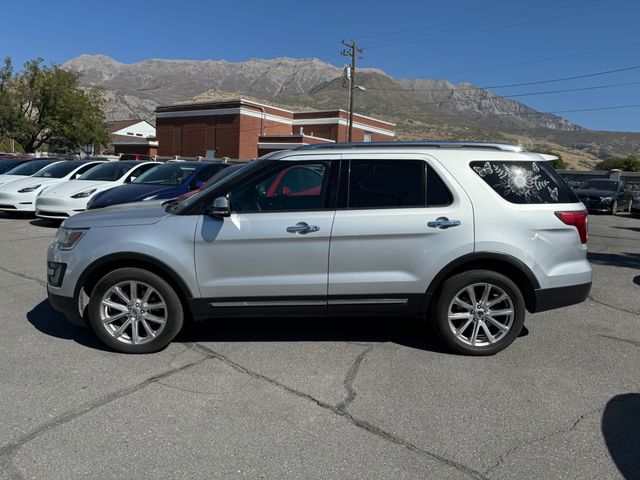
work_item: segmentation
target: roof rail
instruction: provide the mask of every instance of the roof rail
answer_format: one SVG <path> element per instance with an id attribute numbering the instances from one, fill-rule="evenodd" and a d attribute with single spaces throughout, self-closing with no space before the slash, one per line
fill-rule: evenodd
<path id="1" fill-rule="evenodd" d="M 417 148 L 421 147 L 451 149 L 482 149 L 497 150 L 513 152 L 524 152 L 523 148 L 515 145 L 486 142 L 445 141 L 398 141 L 394 142 L 357 142 L 345 143 L 315 144 L 305 145 L 297 148 L 294 150 L 316 150 L 374 148 Z"/>

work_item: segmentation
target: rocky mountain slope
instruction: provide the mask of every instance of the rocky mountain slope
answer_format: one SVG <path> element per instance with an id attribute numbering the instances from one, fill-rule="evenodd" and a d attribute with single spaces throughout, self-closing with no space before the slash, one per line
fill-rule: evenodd
<path id="1" fill-rule="evenodd" d="M 356 91 L 356 111 L 398 123 L 398 138 L 405 139 L 423 138 L 493 140 L 516 141 L 532 148 L 558 151 L 576 167 L 588 168 L 600 158 L 637 152 L 640 148 L 640 133 L 592 132 L 555 115 L 538 112 L 519 102 L 502 97 L 469 84 L 453 84 L 445 80 L 424 80 L 396 79 L 377 69 L 363 69 L 358 71 L 357 83 L 368 88 L 364 92 Z M 172 60 L 147 60 L 132 64 L 124 64 L 102 55 L 82 55 L 67 62 L 63 67 L 79 72 L 84 85 L 102 87 L 108 99 L 108 115 L 111 120 L 138 117 L 153 119 L 155 106 L 197 99 L 218 99 L 242 96 L 297 109 L 322 108 L 346 108 L 347 94 L 342 85 L 342 69 L 316 59 L 300 59 L 282 58 L 271 60 L 254 59 L 244 62 Z"/>

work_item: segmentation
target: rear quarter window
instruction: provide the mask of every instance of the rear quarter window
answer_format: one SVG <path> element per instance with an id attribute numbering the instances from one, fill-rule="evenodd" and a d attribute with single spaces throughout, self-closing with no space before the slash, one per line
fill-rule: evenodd
<path id="1" fill-rule="evenodd" d="M 546 162 L 524 161 L 474 161 L 469 164 L 474 172 L 497 193 L 507 201 L 517 204 L 542 204 L 565 203 L 575 203 L 580 202 L 571 189 L 550 164 Z"/>

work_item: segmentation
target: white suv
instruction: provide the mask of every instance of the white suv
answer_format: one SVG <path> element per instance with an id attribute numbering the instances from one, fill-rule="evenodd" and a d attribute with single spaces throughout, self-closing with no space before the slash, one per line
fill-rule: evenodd
<path id="1" fill-rule="evenodd" d="M 476 143 L 401 142 L 384 144 L 347 144 L 315 145 L 268 155 L 241 168 L 188 199 L 161 204 L 114 207 L 75 215 L 65 221 L 48 253 L 48 288 L 50 303 L 75 323 L 87 322 L 108 346 L 123 352 L 138 353 L 156 351 L 167 345 L 181 329 L 185 316 L 195 320 L 240 316 L 426 316 L 449 347 L 458 352 L 475 355 L 495 354 L 514 341 L 523 327 L 525 311 L 536 312 L 582 302 L 590 292 L 592 271 L 586 258 L 587 214 L 584 207 L 548 162 L 556 157 L 528 152 L 511 145 Z"/>

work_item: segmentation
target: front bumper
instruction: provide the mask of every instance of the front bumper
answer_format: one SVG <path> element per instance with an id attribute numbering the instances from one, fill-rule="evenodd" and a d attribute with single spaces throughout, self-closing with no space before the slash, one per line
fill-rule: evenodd
<path id="1" fill-rule="evenodd" d="M 18 193 L 0 192 L 0 211 L 15 212 L 35 212 L 35 207 L 34 202 L 35 196 L 31 193 Z"/>
<path id="2" fill-rule="evenodd" d="M 71 323 L 78 326 L 87 326 L 86 322 L 79 312 L 78 305 L 75 299 L 71 297 L 66 297 L 54 294 L 48 288 L 47 290 L 49 302 L 53 309 L 64 314 L 67 320 Z"/>
<path id="3" fill-rule="evenodd" d="M 71 216 L 86 210 L 86 205 L 89 199 L 90 198 L 74 199 L 64 199 L 52 197 L 48 197 L 43 195 L 43 196 L 37 198 L 35 204 L 35 210 L 36 216 L 43 218 L 56 219 L 65 219 Z"/>
<path id="4" fill-rule="evenodd" d="M 560 287 L 540 289 L 535 290 L 535 294 L 534 305 L 530 312 L 535 313 L 549 310 L 568 306 L 580 303 L 587 299 L 591 289 L 592 283 L 590 283 Z"/>

